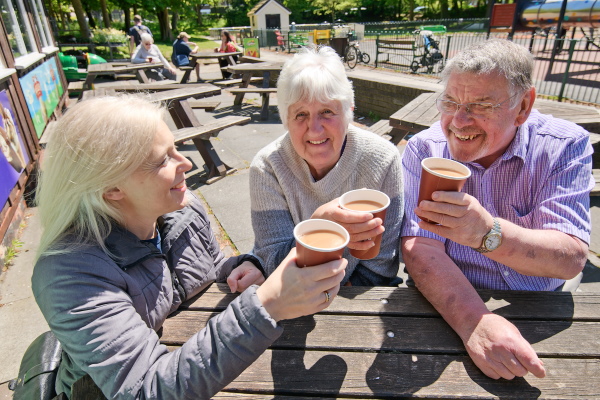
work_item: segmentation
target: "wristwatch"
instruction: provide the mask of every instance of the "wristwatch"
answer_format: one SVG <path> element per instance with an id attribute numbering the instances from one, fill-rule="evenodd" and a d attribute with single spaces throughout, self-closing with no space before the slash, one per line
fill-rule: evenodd
<path id="1" fill-rule="evenodd" d="M 480 253 L 485 253 L 490 252 L 496 249 L 501 245 L 502 241 L 501 227 L 498 219 L 494 217 L 493 222 L 493 226 L 491 230 L 483 237 L 482 245 L 478 248 L 472 248 L 476 251 Z"/>

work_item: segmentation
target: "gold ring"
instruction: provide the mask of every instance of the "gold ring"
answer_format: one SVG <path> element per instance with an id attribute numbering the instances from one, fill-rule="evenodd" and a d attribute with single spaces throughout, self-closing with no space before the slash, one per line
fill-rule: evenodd
<path id="1" fill-rule="evenodd" d="M 330 301 L 330 295 L 328 291 L 324 291 L 324 293 L 326 297 L 326 301 L 325 301 L 326 303 Z"/>

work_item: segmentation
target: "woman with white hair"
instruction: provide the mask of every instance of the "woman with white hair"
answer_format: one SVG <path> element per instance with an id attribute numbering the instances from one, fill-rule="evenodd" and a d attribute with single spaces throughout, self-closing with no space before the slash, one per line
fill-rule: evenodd
<path id="1" fill-rule="evenodd" d="M 163 121 L 163 108 L 139 98 L 123 96 L 97 98 L 78 103 L 55 123 L 46 149 L 37 194 L 39 212 L 44 230 L 32 279 L 35 298 L 44 316 L 63 348 L 56 384 L 57 393 L 63 392 L 70 398 L 72 383 L 88 373 L 107 398 L 132 399 L 208 399 L 234 379 L 282 334 L 278 321 L 322 311 L 339 289 L 347 261 L 338 260 L 311 268 L 298 268 L 295 264 L 295 252 L 291 251 L 274 274 L 265 281 L 260 262 L 253 256 L 245 255 L 225 258 L 213 234 L 206 212 L 199 201 L 186 187 L 185 174 L 192 164 L 175 149 L 172 132 Z M 243 292 L 222 312 L 174 352 L 160 344 L 157 332 L 169 314 L 175 311 L 182 302 L 196 295 L 213 282 L 227 280 L 231 291 Z"/>
<path id="2" fill-rule="evenodd" d="M 158 67 L 146 72 L 147 76 L 152 79 L 159 81 L 166 79 L 172 80 L 176 80 L 176 70 L 163 55 L 158 47 L 154 43 L 153 37 L 147 33 L 140 34 L 141 42 L 134 52 L 131 59 L 132 63 L 162 63 L 164 67 Z"/>
<path id="3" fill-rule="evenodd" d="M 399 268 L 399 235 L 403 211 L 403 197 L 400 154 L 393 144 L 372 133 L 353 126 L 354 92 L 339 56 L 329 46 L 316 49 L 305 49 L 286 62 L 278 79 L 277 92 L 279 114 L 287 133 L 261 150 L 252 161 L 250 172 L 251 202 L 251 215 L 255 238 L 254 253 L 263 263 L 268 273 L 272 273 L 294 245 L 293 229 L 296 224 L 310 218 L 328 219 L 343 225 L 351 234 L 349 249 L 366 250 L 374 245 L 372 238 L 383 232 L 381 250 L 378 256 L 370 260 L 359 260 L 351 256 L 347 248 L 344 255 L 349 261 L 343 283 L 349 282 L 353 285 L 387 285 L 394 282 Z M 385 222 L 369 213 L 359 213 L 342 210 L 338 205 L 338 197 L 348 191 L 363 188 L 375 189 L 386 193 L 391 199 Z"/>

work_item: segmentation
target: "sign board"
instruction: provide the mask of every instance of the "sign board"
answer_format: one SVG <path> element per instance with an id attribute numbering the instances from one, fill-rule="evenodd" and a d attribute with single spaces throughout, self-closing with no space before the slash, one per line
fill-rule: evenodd
<path id="1" fill-rule="evenodd" d="M 14 113 L 10 104 L 10 100 L 5 89 L 0 92 L 0 177 L 0 204 L 5 204 L 21 173 L 28 163 L 29 159 L 25 145 L 16 122 Z"/>
<path id="2" fill-rule="evenodd" d="M 41 136 L 49 118 L 56 108 L 64 91 L 59 76 L 56 62 L 56 58 L 52 58 L 19 79 L 38 139 Z"/>
<path id="3" fill-rule="evenodd" d="M 244 48 L 243 52 L 244 56 L 255 57 L 260 58 L 260 54 L 259 39 L 257 38 L 244 38 L 243 41 L 243 48 Z"/>

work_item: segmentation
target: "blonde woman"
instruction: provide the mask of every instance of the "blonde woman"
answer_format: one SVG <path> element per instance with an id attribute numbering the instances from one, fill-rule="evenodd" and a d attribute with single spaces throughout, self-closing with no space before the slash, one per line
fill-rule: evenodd
<path id="1" fill-rule="evenodd" d="M 140 34 L 141 42 L 137 47 L 131 58 L 132 63 L 163 63 L 163 68 L 158 67 L 146 72 L 147 76 L 152 79 L 160 81 L 165 79 L 176 80 L 176 70 L 163 55 L 157 45 L 154 45 L 154 40 L 152 36 L 147 33 Z"/>
<path id="2" fill-rule="evenodd" d="M 46 150 L 37 196 L 40 216 L 44 229 L 32 280 L 35 298 L 52 331 L 63 346 L 63 358 L 58 371 L 56 389 L 70 397 L 71 384 L 88 373 L 107 398 L 132 399 L 203 399 L 211 397 L 241 373 L 283 332 L 277 321 L 317 312 L 327 307 L 329 297 L 337 295 L 347 262 L 340 260 L 312 268 L 298 268 L 295 264 L 295 252 L 291 251 L 272 278 L 264 280 L 261 264 L 256 258 L 246 255 L 227 258 L 220 251 L 204 209 L 186 187 L 185 174 L 192 164 L 176 150 L 171 132 L 162 119 L 163 109 L 142 99 L 124 96 L 97 98 L 76 104 L 56 123 Z M 197 294 L 213 282 L 226 280 L 232 290 L 244 293 L 179 349 L 170 352 L 160 343 L 157 333 L 165 320 L 184 301 Z"/>

